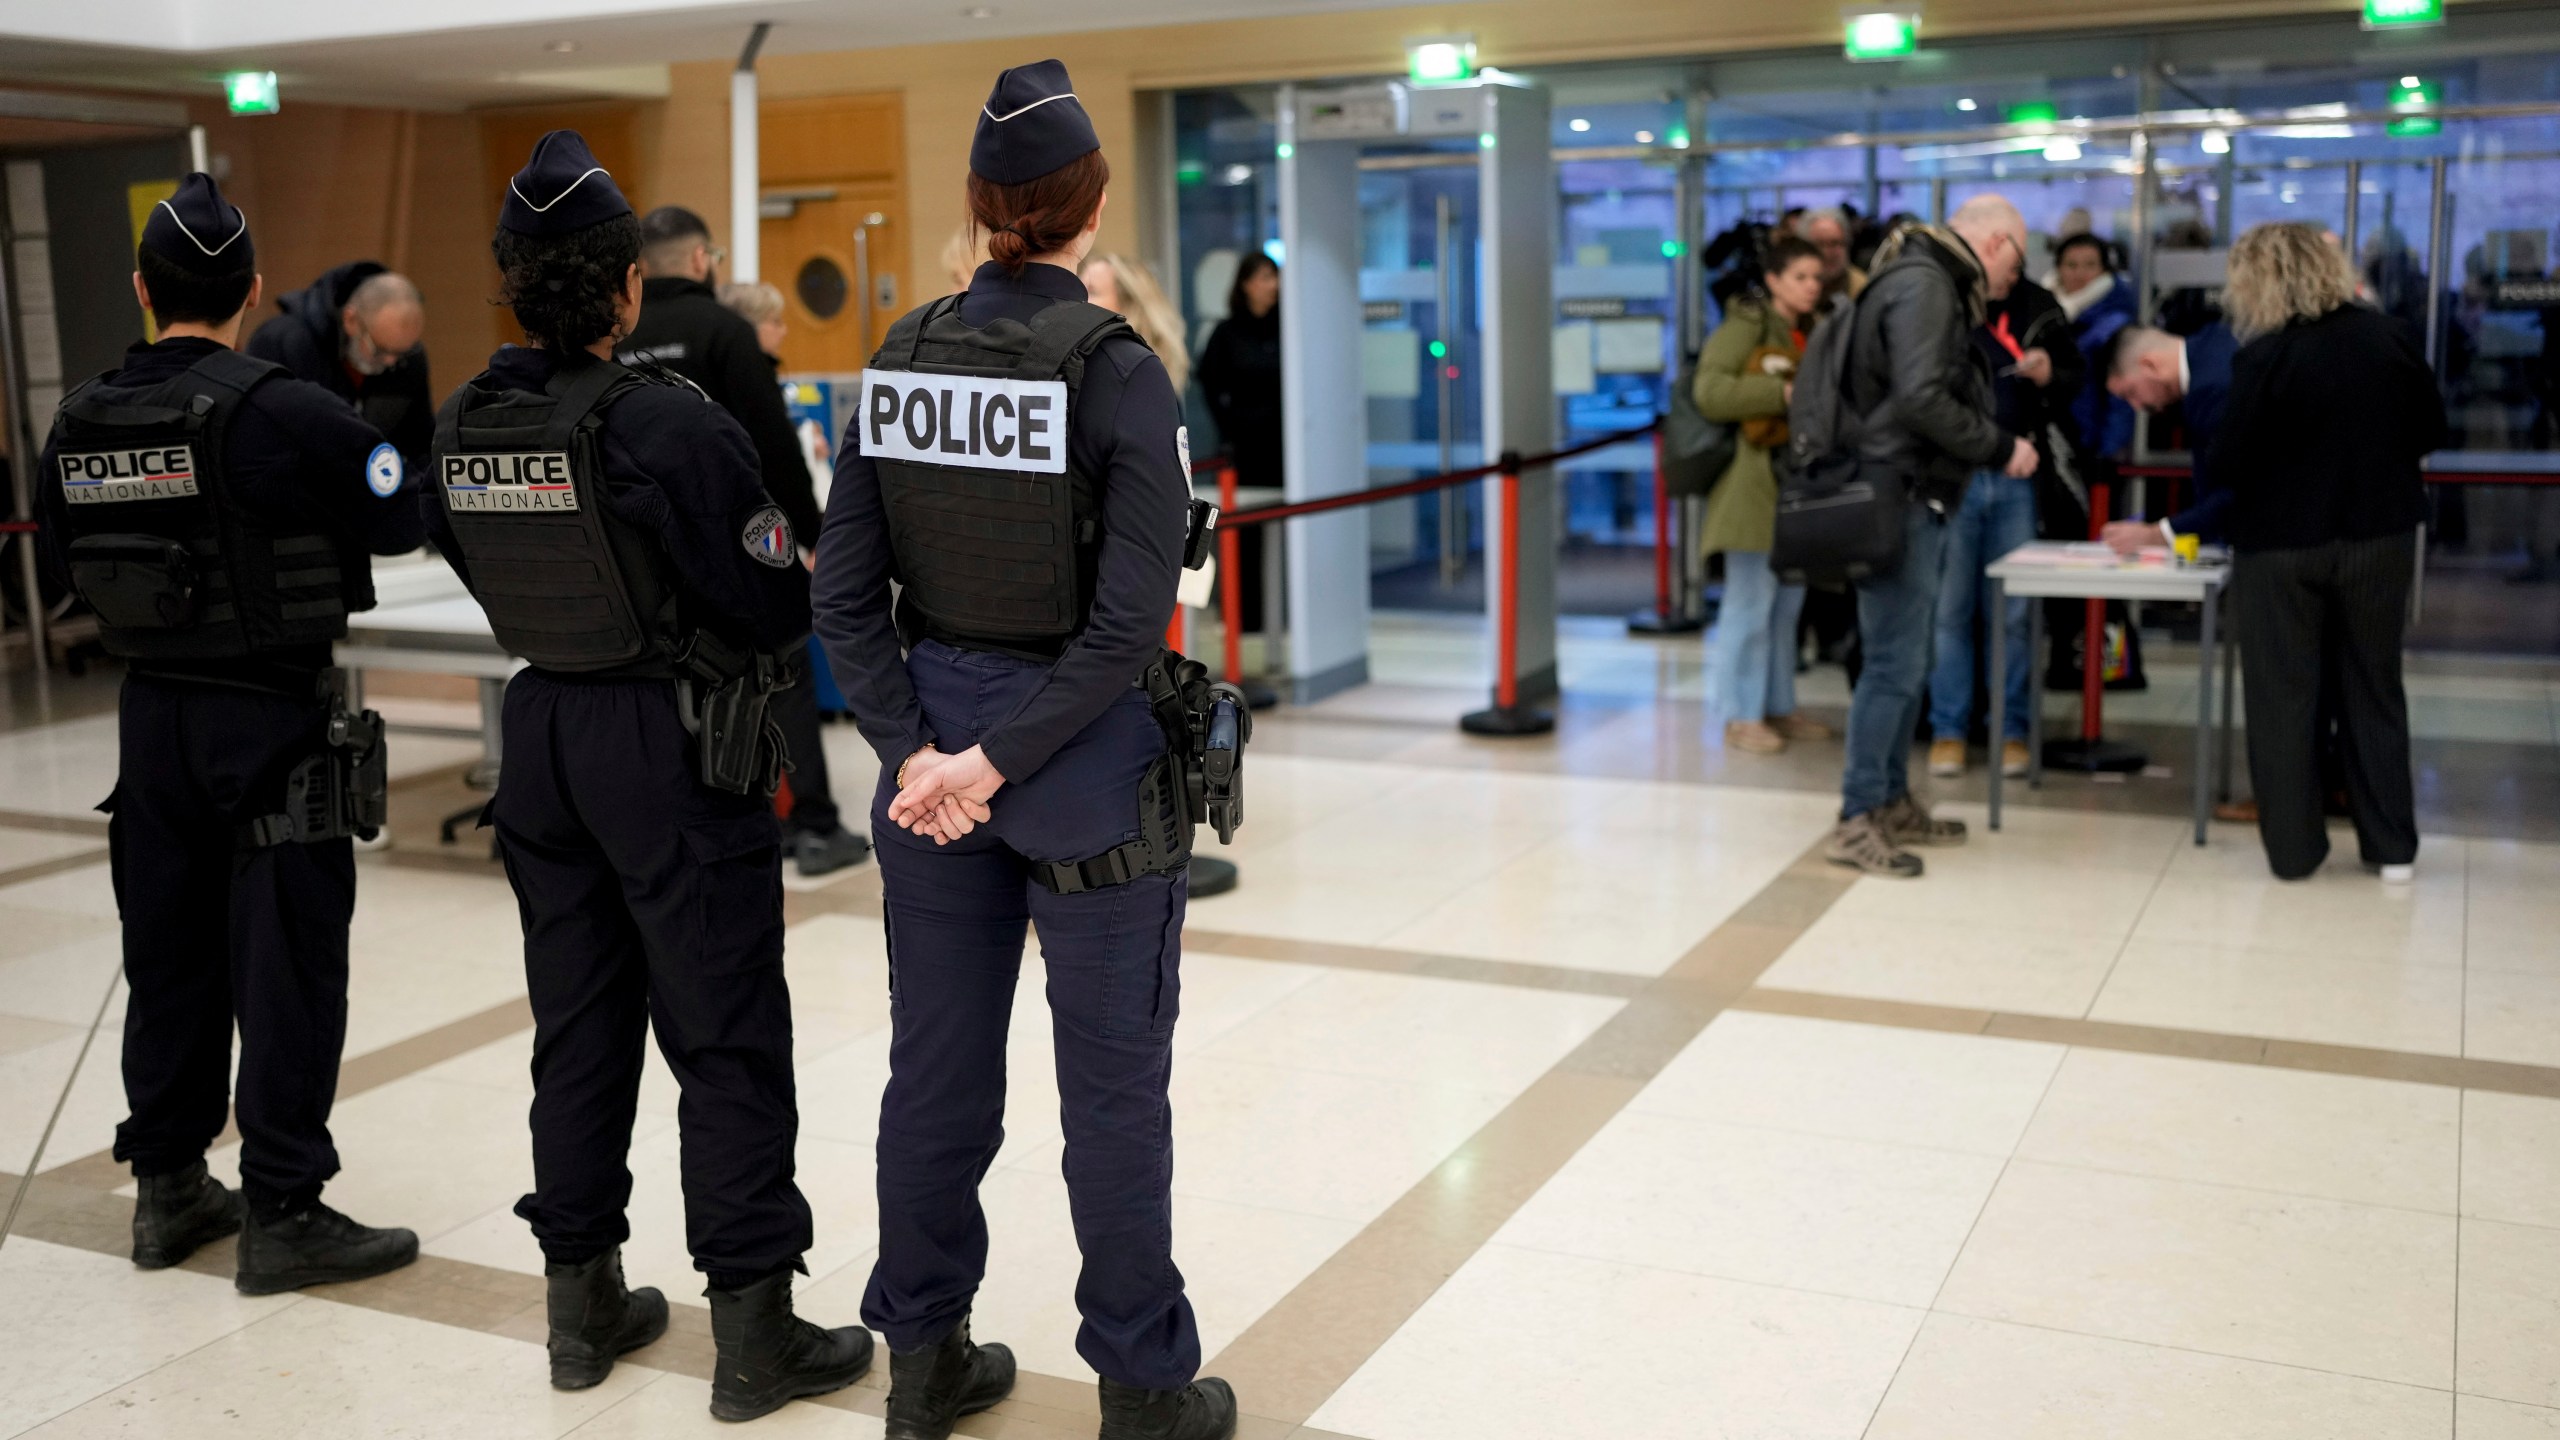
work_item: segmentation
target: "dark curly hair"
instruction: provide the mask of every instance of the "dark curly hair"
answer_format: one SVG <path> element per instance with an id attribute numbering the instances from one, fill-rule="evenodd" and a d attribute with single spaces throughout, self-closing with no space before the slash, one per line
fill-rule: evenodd
<path id="1" fill-rule="evenodd" d="M 531 237 L 501 228 L 492 240 L 492 252 L 502 276 L 498 303 L 508 306 L 527 335 L 544 349 L 560 352 L 579 350 L 615 333 L 620 299 L 640 252 L 640 228 L 636 216 L 626 213 L 558 237 Z"/>

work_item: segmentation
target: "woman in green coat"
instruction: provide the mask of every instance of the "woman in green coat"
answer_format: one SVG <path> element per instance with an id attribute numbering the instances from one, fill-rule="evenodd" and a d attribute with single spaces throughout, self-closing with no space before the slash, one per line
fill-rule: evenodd
<path id="1" fill-rule="evenodd" d="M 1737 426 L 1736 454 L 1709 496 L 1701 542 L 1704 553 L 1725 555 L 1724 596 L 1709 644 L 1710 697 L 1724 715 L 1727 746 L 1754 753 L 1777 754 L 1791 740 L 1829 739 L 1831 729 L 1794 713 L 1795 634 L 1804 601 L 1803 586 L 1780 584 L 1769 565 L 1778 494 L 1770 456 L 1785 440 L 1785 419 L 1794 368 L 1822 291 L 1821 258 L 1814 246 L 1792 236 L 1772 240 L 1766 257 L 1762 293 L 1736 302 L 1705 344 L 1695 371 L 1694 401 L 1702 416 Z"/>

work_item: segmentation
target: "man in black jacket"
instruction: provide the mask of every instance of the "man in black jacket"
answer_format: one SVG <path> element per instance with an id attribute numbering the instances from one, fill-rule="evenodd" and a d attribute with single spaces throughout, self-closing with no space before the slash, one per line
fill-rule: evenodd
<path id="1" fill-rule="evenodd" d="M 1974 472 L 1950 520 L 1935 618 L 1934 657 L 1929 684 L 1930 774 L 1950 779 L 1964 774 L 1976 673 L 1975 622 L 1988 601 L 1984 567 L 2037 536 L 2042 476 L 2014 477 L 1988 466 Z M 2074 462 L 2070 404 L 2085 382 L 2085 363 L 2073 340 L 2072 323 L 2053 293 L 2022 276 L 2004 297 L 1989 303 L 1986 320 L 1972 331 L 1973 345 L 1993 375 L 1994 420 L 2002 430 L 2035 443 L 2044 467 L 2055 471 Z M 1984 679 L 2003 702 L 1993 706 L 2002 723 L 1990 738 L 2005 775 L 2023 775 L 2028 767 L 2030 676 L 2027 599 L 2006 600 L 2002 615 L 1982 620 L 2007 627 L 2007 676 Z M 2069 508 L 2058 497 L 2053 509 Z"/>
<path id="2" fill-rule="evenodd" d="M 357 260 L 331 269 L 305 288 L 279 298 L 279 313 L 261 324 L 242 349 L 250 356 L 284 366 L 294 377 L 318 385 L 345 399 L 400 452 L 407 474 L 425 475 L 433 430 L 435 405 L 424 344 L 423 298 L 412 281 L 372 260 Z"/>
<path id="3" fill-rule="evenodd" d="M 1949 516 L 1959 508 L 1970 475 L 1985 467 L 2019 478 L 2033 475 L 2039 459 L 2031 442 L 2000 427 L 1994 416 L 1990 367 L 1972 344 L 1971 331 L 1986 320 L 1988 301 L 2005 297 L 2021 271 L 2027 231 L 2016 207 L 1994 195 L 1969 200 L 1945 227 L 1908 224 L 1879 248 L 1872 277 L 1854 307 L 1843 403 L 1859 417 L 1861 473 L 1899 479 L 1909 493 L 1904 560 L 1893 571 L 1856 580 L 1863 665 L 1849 714 L 1841 818 L 1827 851 L 1832 862 L 1882 876 L 1917 877 L 1925 867 L 1905 846 L 1961 844 L 1966 834 L 1961 822 L 1935 819 L 1908 791 L 1909 752 L 1922 701 Z"/>
<path id="4" fill-rule="evenodd" d="M 759 346 L 755 326 L 718 302 L 713 270 L 721 257 L 701 216 L 681 207 L 663 205 L 641 218 L 643 301 L 639 324 L 617 349 L 617 360 L 651 360 L 686 378 L 740 422 L 756 448 L 766 491 L 785 513 L 793 533 L 813 556 L 823 522 L 809 471 L 770 362 Z M 786 824 L 788 847 L 802 876 L 822 875 L 862 861 L 869 844 L 844 828 L 831 790 L 813 684 L 804 681 L 774 696 L 770 712 L 782 728 L 791 759 L 792 812 Z"/>

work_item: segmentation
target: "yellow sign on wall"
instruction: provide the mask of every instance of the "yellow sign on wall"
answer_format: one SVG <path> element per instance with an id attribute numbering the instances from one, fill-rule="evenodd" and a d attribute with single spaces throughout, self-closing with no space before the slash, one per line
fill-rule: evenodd
<path id="1" fill-rule="evenodd" d="M 128 203 L 132 237 L 135 247 L 139 247 L 144 228 L 152 212 L 161 202 L 173 198 L 179 182 L 172 180 L 140 182 L 128 186 Z M 155 342 L 159 338 L 156 326 L 146 310 L 144 317 L 146 342 Z"/>

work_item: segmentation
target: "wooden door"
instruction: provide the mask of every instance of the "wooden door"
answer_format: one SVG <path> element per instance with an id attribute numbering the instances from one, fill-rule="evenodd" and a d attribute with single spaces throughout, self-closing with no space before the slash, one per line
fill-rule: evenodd
<path id="1" fill-rule="evenodd" d="M 786 373 L 837 372 L 860 369 L 892 322 L 910 306 L 909 245 L 904 178 L 903 96 L 897 92 L 770 100 L 759 107 L 760 177 L 768 203 L 788 204 L 789 214 L 764 220 L 761 231 L 761 275 L 785 295 L 788 329 L 783 348 Z M 867 334 L 861 280 L 866 267 L 870 284 Z"/>
<path id="2" fill-rule="evenodd" d="M 762 225 L 762 273 L 785 297 L 788 328 L 783 345 L 784 371 L 793 373 L 840 372 L 860 370 L 891 324 L 908 306 L 904 281 L 906 232 L 901 201 L 887 194 L 846 185 L 831 197 L 798 200 L 789 218 L 767 218 Z M 862 282 L 867 271 L 870 287 L 867 335 Z"/>

